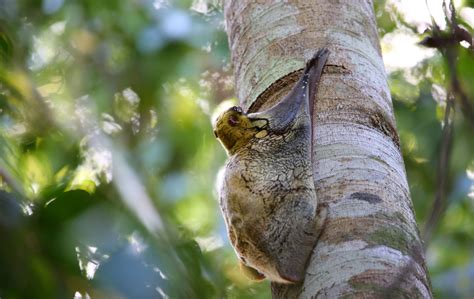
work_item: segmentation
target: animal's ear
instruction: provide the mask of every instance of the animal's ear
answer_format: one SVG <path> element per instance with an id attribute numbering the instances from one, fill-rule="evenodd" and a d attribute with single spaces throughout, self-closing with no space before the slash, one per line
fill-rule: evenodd
<path id="1" fill-rule="evenodd" d="M 323 68 L 329 55 L 329 51 L 324 48 L 318 51 L 307 63 L 302 76 L 285 98 L 275 105 L 267 110 L 260 112 L 248 114 L 249 118 L 260 118 L 269 120 L 269 129 L 272 131 L 285 131 L 294 121 L 299 114 L 305 112 L 309 115 L 312 114 L 311 110 L 313 106 L 313 98 L 317 91 L 318 83 L 322 73 Z"/>

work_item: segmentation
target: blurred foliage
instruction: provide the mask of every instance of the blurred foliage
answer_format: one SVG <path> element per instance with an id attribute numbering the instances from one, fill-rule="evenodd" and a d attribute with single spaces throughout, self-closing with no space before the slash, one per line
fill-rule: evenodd
<path id="1" fill-rule="evenodd" d="M 225 153 L 214 139 L 210 120 L 213 112 L 222 100 L 231 98 L 233 93 L 227 38 L 223 29 L 222 7 L 215 1 L 185 1 L 135 0 L 131 1 L 61 0 L 2 0 L 0 6 L 0 243 L 0 298 L 270 298 L 268 282 L 252 284 L 238 270 L 237 260 L 227 240 L 214 189 L 216 174 L 225 159 Z M 440 55 L 435 54 L 418 63 L 415 68 L 392 70 L 389 77 L 410 186 L 419 222 L 423 223 L 436 191 L 435 173 L 442 126 L 443 109 L 448 81 L 445 63 Z M 474 147 L 473 130 L 456 110 L 454 142 L 449 173 L 449 206 L 428 250 L 428 263 L 438 298 L 472 297 L 474 222 L 473 211 Z M 396 8 L 383 1 L 376 1 L 376 9 L 381 37 L 403 28 L 416 30 L 406 22 Z M 473 99 L 474 63 L 472 53 L 461 47 L 458 66 L 460 80 L 468 95 Z"/>

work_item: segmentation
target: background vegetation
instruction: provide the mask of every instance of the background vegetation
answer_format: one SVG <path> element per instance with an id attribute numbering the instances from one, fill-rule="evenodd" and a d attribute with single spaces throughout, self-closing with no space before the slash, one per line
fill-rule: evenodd
<path id="1" fill-rule="evenodd" d="M 216 175 L 225 158 L 225 153 L 213 136 L 211 122 L 212 114 L 222 102 L 233 97 L 231 70 L 221 7 L 211 1 L 180 1 L 140 0 L 118 1 L 76 0 L 2 0 L 0 6 L 0 298 L 265 298 L 270 297 L 268 282 L 253 284 L 242 277 L 226 237 L 224 224 L 219 212 L 214 185 Z M 437 33 L 432 23 L 417 23 L 409 13 L 422 13 L 416 8 L 402 10 L 398 0 L 376 2 L 376 12 L 412 196 L 420 228 L 436 211 L 432 237 L 427 244 L 427 261 L 437 298 L 473 298 L 474 292 L 474 123 L 453 87 L 453 74 L 470 105 L 474 107 L 474 57 L 468 45 L 456 43 L 448 47 L 456 51 L 454 70 L 448 62 L 446 46 L 424 50 L 415 43 Z M 459 25 L 472 33 L 473 1 L 461 1 L 457 3 Z M 454 111 L 445 119 L 446 98 L 454 98 Z M 449 21 L 440 25 L 440 36 L 449 35 Z M 452 126 L 451 139 L 443 138 L 447 120 Z M 448 163 L 441 163 L 443 145 L 448 146 Z M 406 55 L 395 54 L 400 48 L 414 50 Z M 446 199 L 434 205 L 437 194 Z"/>

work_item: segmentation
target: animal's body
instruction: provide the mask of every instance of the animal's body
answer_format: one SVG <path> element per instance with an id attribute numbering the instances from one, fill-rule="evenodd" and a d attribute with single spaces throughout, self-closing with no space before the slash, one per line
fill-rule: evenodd
<path id="1" fill-rule="evenodd" d="M 236 252 L 243 264 L 256 270 L 255 277 L 260 274 L 273 281 L 281 283 L 292 283 L 301 281 L 304 277 L 307 263 L 318 238 L 321 226 L 321 220 L 317 215 L 317 203 L 311 159 L 312 147 L 312 130 L 311 113 L 313 101 L 321 74 L 329 53 L 326 49 L 321 49 L 307 64 L 302 77 L 287 96 L 272 108 L 262 112 L 245 114 L 240 107 L 234 107 L 223 113 L 216 122 L 215 133 L 229 153 L 220 189 L 220 206 L 227 226 L 229 238 Z"/>

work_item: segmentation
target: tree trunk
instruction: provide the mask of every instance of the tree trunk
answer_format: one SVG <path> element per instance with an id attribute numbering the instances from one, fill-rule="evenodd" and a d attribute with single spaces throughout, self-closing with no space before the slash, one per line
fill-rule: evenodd
<path id="1" fill-rule="evenodd" d="M 225 3 L 225 15 L 238 96 L 243 107 L 255 112 L 271 106 L 289 91 L 301 72 L 305 61 L 311 57 L 319 47 L 328 47 L 331 53 L 323 75 L 315 103 L 313 153 L 314 177 L 318 201 L 328 208 L 328 217 L 324 230 L 311 258 L 304 283 L 300 285 L 286 285 L 272 284 L 273 298 L 328 298 L 353 297 L 374 298 L 389 297 L 432 298 L 431 289 L 424 260 L 424 255 L 411 201 L 394 118 L 392 104 L 381 54 L 372 1 L 356 0 L 326 1 L 272 1 L 230 0 Z"/>

